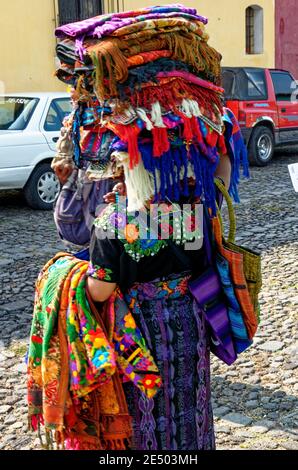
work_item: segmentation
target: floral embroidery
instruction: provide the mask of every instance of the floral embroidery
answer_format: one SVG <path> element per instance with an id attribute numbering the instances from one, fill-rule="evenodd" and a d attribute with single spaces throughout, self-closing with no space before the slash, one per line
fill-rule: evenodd
<path id="1" fill-rule="evenodd" d="M 127 243 L 132 243 L 136 241 L 139 237 L 139 231 L 135 225 L 133 224 L 127 224 L 124 230 L 124 232 L 126 239 L 129 242 Z"/>
<path id="2" fill-rule="evenodd" d="M 109 353 L 110 352 L 106 351 L 97 350 L 94 355 L 93 360 L 93 364 L 98 368 L 105 367 L 109 360 Z"/>
<path id="3" fill-rule="evenodd" d="M 141 239 L 140 241 L 140 245 L 142 250 L 146 250 L 152 248 L 156 245 L 156 239 Z"/>
<path id="4" fill-rule="evenodd" d="M 91 264 L 90 262 L 87 274 L 91 277 L 97 280 L 108 281 L 112 281 L 112 277 L 113 271 L 110 269 Z"/>
<path id="5" fill-rule="evenodd" d="M 125 323 L 125 327 L 128 328 L 135 328 L 136 326 L 134 319 L 131 315 L 126 315 L 124 318 Z"/>
<path id="6" fill-rule="evenodd" d="M 147 389 L 152 389 L 156 387 L 161 381 L 160 377 L 154 374 L 148 374 L 143 378 L 142 383 L 146 388 Z"/>
<path id="7" fill-rule="evenodd" d="M 109 220 L 110 224 L 115 228 L 122 229 L 126 226 L 126 218 L 125 214 L 123 214 L 114 212 L 110 215 Z"/>
<path id="8" fill-rule="evenodd" d="M 160 226 L 161 238 L 167 238 L 165 237 L 173 235 L 173 230 L 174 232 L 173 226 L 166 222 L 161 222 Z"/>
<path id="9" fill-rule="evenodd" d="M 109 204 L 101 213 L 94 222 L 95 227 L 107 232 L 107 236 L 111 235 L 115 237 L 123 243 L 125 251 L 136 261 L 146 256 L 153 256 L 158 253 L 161 249 L 166 247 L 168 238 L 178 244 L 183 244 L 200 237 L 201 233 L 195 216 L 195 212 L 190 209 L 181 213 L 181 207 L 177 204 L 163 204 L 156 206 L 150 211 L 145 209 L 136 214 L 125 212 L 118 212 L 118 206 L 115 204 Z M 104 273 L 100 271 L 99 274 L 104 277 Z M 150 227 L 150 219 L 152 223 Z"/>

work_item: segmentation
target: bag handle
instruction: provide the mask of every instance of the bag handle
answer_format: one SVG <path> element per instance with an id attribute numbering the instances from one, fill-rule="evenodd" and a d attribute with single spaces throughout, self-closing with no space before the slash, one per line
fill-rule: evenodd
<path id="1" fill-rule="evenodd" d="M 235 212 L 232 200 L 225 186 L 221 183 L 219 179 L 216 178 L 214 182 L 219 191 L 221 192 L 227 204 L 229 217 L 229 229 L 228 242 L 233 243 L 235 242 L 236 230 L 236 221 Z M 222 240 L 224 232 L 223 226 L 223 222 L 220 210 L 218 210 L 217 215 L 213 220 L 213 224 L 216 242 L 220 245 L 222 244 Z"/>

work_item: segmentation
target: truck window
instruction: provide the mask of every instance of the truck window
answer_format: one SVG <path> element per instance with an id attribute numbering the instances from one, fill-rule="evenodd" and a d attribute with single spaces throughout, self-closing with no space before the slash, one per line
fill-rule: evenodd
<path id="1" fill-rule="evenodd" d="M 237 68 L 233 69 L 223 68 L 222 73 L 222 81 L 225 92 L 225 96 L 226 100 L 238 100 L 242 101 L 265 100 L 267 99 L 267 87 L 265 73 L 263 69 L 243 68 Z"/>
<path id="2" fill-rule="evenodd" d="M 264 71 L 251 71 L 246 69 L 245 71 L 248 78 L 248 94 L 249 98 L 262 99 L 266 98 L 267 93 L 266 86 Z"/>
<path id="3" fill-rule="evenodd" d="M 271 71 L 271 75 L 274 87 L 277 102 L 278 101 L 290 101 L 293 92 L 293 88 L 291 88 L 292 85 L 294 81 L 293 77 L 288 73 L 287 72 Z"/>

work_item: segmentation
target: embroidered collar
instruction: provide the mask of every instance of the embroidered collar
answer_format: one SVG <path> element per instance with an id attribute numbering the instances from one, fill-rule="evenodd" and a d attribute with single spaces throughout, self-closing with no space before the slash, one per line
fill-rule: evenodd
<path id="1" fill-rule="evenodd" d="M 179 245 L 189 242 L 201 236 L 200 226 L 195 209 L 181 209 L 180 205 L 176 204 L 172 204 L 152 205 L 150 210 L 146 209 L 133 213 L 123 211 L 119 212 L 116 204 L 109 204 L 94 221 L 94 225 L 105 232 L 107 237 L 116 238 L 120 240 L 123 244 L 126 252 L 136 261 L 146 256 L 153 256 L 168 245 L 168 239 Z"/>

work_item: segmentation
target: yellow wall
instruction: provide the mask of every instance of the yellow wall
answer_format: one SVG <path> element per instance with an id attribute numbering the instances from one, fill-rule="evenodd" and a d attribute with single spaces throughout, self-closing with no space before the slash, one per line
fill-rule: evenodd
<path id="1" fill-rule="evenodd" d="M 223 57 L 222 65 L 235 66 L 249 66 L 274 67 L 275 61 L 275 0 L 182 0 L 177 2 L 173 2 L 169 0 L 159 0 L 155 2 L 151 0 L 120 0 L 119 4 L 127 10 L 140 8 L 154 4 L 163 5 L 169 3 L 182 3 L 188 6 L 195 7 L 198 11 L 198 13 L 209 18 L 209 23 L 206 28 L 210 36 L 210 44 L 222 53 Z M 245 9 L 251 5 L 258 5 L 264 9 L 264 53 L 256 55 L 247 55 L 245 52 Z M 106 0 L 106 11 L 112 8 L 118 2 L 111 0 Z"/>
<path id="2" fill-rule="evenodd" d="M 56 24 L 57 0 L 0 0 L 0 92 L 3 91 L 3 82 L 5 92 L 30 91 L 65 91 L 67 87 L 53 76 L 55 69 L 55 44 L 54 31 Z M 223 54 L 223 65 L 240 66 L 244 65 L 274 67 L 275 59 L 275 27 L 274 8 L 275 0 L 180 0 L 186 5 L 196 7 L 199 13 L 210 18 L 207 30 L 210 36 L 210 43 Z M 245 8 L 252 4 L 258 4 L 264 8 L 264 54 L 258 55 L 245 55 Z M 170 3 L 170 0 L 119 0 L 105 0 L 105 8 L 106 12 L 115 10 L 119 4 L 121 10 L 136 9 L 156 3 L 160 5 Z"/>
<path id="3" fill-rule="evenodd" d="M 40 91 L 66 91 L 66 86 L 53 76 L 55 69 L 55 40 L 54 36 L 55 22 L 55 0 L 0 0 L 0 81 L 4 82 L 4 92 Z"/>

